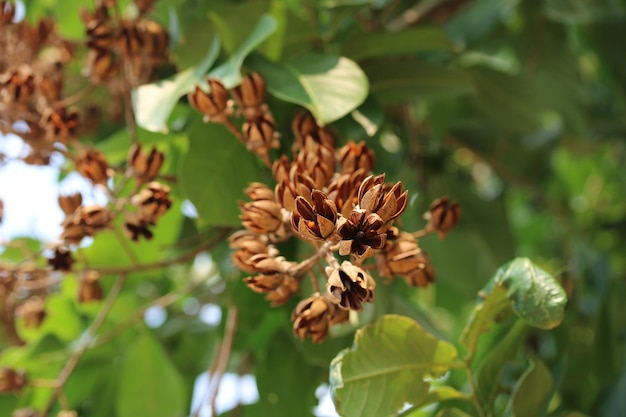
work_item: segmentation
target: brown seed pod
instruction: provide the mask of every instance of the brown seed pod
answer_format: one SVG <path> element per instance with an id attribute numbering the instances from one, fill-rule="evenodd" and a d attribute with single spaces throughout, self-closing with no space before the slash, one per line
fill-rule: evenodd
<path id="1" fill-rule="evenodd" d="M 378 263 L 378 267 L 381 275 L 390 278 L 397 276 L 402 277 L 408 285 L 424 287 L 435 281 L 435 271 L 431 264 L 428 256 L 419 246 L 416 239 L 408 233 L 402 233 L 398 238 L 392 241 L 388 241 L 385 247 L 379 254 L 377 259 Z"/>
<path id="2" fill-rule="evenodd" d="M 326 297 L 318 293 L 316 293 L 311 296 L 299 302 L 292 314 L 293 328 L 295 334 L 302 340 L 309 336 L 311 337 L 314 343 L 321 343 L 327 336 L 331 318 L 333 317 L 336 309 L 334 304 Z"/>
<path id="3" fill-rule="evenodd" d="M 218 79 L 207 78 L 207 82 L 211 91 L 207 93 L 197 86 L 194 91 L 188 94 L 189 101 L 192 106 L 201 113 L 205 115 L 205 121 L 210 121 L 216 123 L 224 123 L 231 116 L 233 111 L 228 99 L 228 92 L 222 83 Z"/>
<path id="4" fill-rule="evenodd" d="M 77 298 L 79 303 L 86 303 L 94 301 L 98 301 L 102 300 L 103 296 L 103 291 L 99 281 L 100 276 L 98 272 L 90 270 L 84 272 L 80 280 Z"/>
<path id="5" fill-rule="evenodd" d="M 26 373 L 23 371 L 19 371 L 9 367 L 0 368 L 0 393 L 7 393 L 11 392 L 19 394 L 27 382 Z"/>
<path id="6" fill-rule="evenodd" d="M 83 176 L 95 184 L 99 184 L 105 186 L 108 179 L 112 173 L 109 169 L 106 159 L 103 153 L 95 149 L 88 149 L 81 152 L 79 156 L 75 161 L 76 165 L 76 170 Z"/>
<path id="7" fill-rule="evenodd" d="M 372 277 L 360 267 L 354 265 L 348 261 L 344 261 L 341 265 L 335 268 L 331 267 L 326 267 L 326 272 L 328 279 L 326 287 L 327 293 L 333 303 L 342 309 L 361 310 L 363 302 L 371 302 L 374 298 L 374 291 L 376 284 Z"/>
<path id="8" fill-rule="evenodd" d="M 264 104 L 266 91 L 266 83 L 264 77 L 256 71 L 243 77 L 241 84 L 231 90 L 233 96 L 240 109 L 241 115 L 249 122 L 253 122 L 264 115 L 268 111 Z"/>
<path id="9" fill-rule="evenodd" d="M 142 152 L 141 145 L 140 143 L 135 143 L 130 148 L 127 160 L 130 173 L 135 179 L 138 184 L 143 184 L 154 180 L 156 177 L 164 161 L 164 154 L 160 152 L 153 146 L 148 153 Z"/>
<path id="10" fill-rule="evenodd" d="M 444 196 L 434 201 L 431 205 L 429 211 L 424 214 L 424 217 L 428 222 L 425 230 L 434 230 L 438 232 L 440 239 L 444 238 L 446 234 L 454 228 L 460 219 L 461 212 L 460 207 L 457 201 L 450 203 L 448 196 Z"/>

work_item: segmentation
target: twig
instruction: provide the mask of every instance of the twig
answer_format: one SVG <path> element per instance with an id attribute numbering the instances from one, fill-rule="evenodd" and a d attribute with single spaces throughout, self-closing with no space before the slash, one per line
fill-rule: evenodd
<path id="1" fill-rule="evenodd" d="M 215 406 L 221 380 L 227 368 L 237 327 L 238 315 L 238 309 L 232 304 L 228 309 L 223 341 L 219 345 L 217 354 L 211 364 L 208 371 L 209 381 L 209 385 L 206 400 L 210 407 L 212 417 L 217 415 Z M 193 414 L 194 417 L 198 417 L 203 404 L 200 404 Z"/>
<path id="2" fill-rule="evenodd" d="M 106 318 L 118 296 L 126 280 L 127 276 L 124 272 L 118 275 L 118 277 L 98 314 L 79 342 L 77 347 L 68 360 L 65 365 L 56 378 L 56 388 L 42 412 L 40 416 L 46 417 L 55 403 L 57 399 L 62 393 L 62 388 L 71 375 L 82 356 L 90 347 L 94 339 L 97 332 L 104 323 Z"/>
<path id="3" fill-rule="evenodd" d="M 69 96 L 68 96 L 56 103 L 56 106 L 61 107 L 65 107 L 76 103 L 80 101 L 91 94 L 95 89 L 97 85 L 91 84 L 85 88 L 84 88 Z"/>
<path id="4" fill-rule="evenodd" d="M 102 275 L 113 275 L 123 273 L 128 273 L 145 271 L 158 269 L 192 260 L 197 254 L 210 249 L 225 238 L 231 232 L 232 228 L 225 228 L 213 239 L 205 244 L 198 247 L 177 257 L 156 262 L 143 264 L 139 263 L 124 267 L 93 267 L 88 269 L 98 272 Z"/>

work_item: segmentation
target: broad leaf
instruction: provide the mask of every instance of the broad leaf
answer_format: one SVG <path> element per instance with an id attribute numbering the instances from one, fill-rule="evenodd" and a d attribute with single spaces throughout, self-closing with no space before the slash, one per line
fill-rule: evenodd
<path id="1" fill-rule="evenodd" d="M 308 53 L 292 59 L 278 63 L 273 63 L 259 56 L 253 56 L 247 61 L 247 65 L 263 74 L 266 78 L 268 91 L 279 99 L 304 106 L 314 115 L 318 122 L 325 124 L 332 122 L 342 117 L 358 107 L 366 99 L 368 91 L 368 79 L 357 64 L 347 58 L 329 55 L 320 55 Z"/>
<path id="2" fill-rule="evenodd" d="M 175 105 L 182 96 L 192 91 L 195 86 L 202 81 L 205 75 L 218 56 L 220 45 L 219 39 L 215 38 L 205 56 L 198 65 L 181 72 L 170 78 L 154 83 L 141 86 L 132 92 L 132 102 L 137 124 L 144 129 L 151 131 L 167 131 L 167 120 Z"/>
<path id="3" fill-rule="evenodd" d="M 531 326 L 543 329 L 550 329 L 559 325 L 563 319 L 565 307 L 567 303 L 567 295 L 559 283 L 549 274 L 534 264 L 527 258 L 516 258 L 498 270 L 492 280 L 491 285 L 495 287 L 502 286 L 507 290 L 507 296 L 516 314 Z"/>
<path id="4" fill-rule="evenodd" d="M 460 343 L 467 349 L 472 357 L 475 351 L 479 336 L 484 332 L 488 332 L 496 321 L 511 309 L 509 300 L 507 299 L 506 290 L 502 287 L 495 287 L 490 294 L 480 294 L 483 299 L 480 304 L 475 307 L 469 320 L 460 338 Z"/>
<path id="5" fill-rule="evenodd" d="M 551 373 L 544 363 L 538 358 L 535 357 L 531 359 L 530 366 L 522 376 L 514 390 L 511 401 L 513 417 L 536 417 L 544 415 L 551 396 L 554 383 Z"/>
<path id="6" fill-rule="evenodd" d="M 457 70 L 418 61 L 402 61 L 391 64 L 386 60 L 376 60 L 363 65 L 363 69 L 370 80 L 371 92 L 384 103 L 389 103 L 421 97 L 446 97 L 473 92 L 473 87 L 465 73 Z"/>
<path id="7" fill-rule="evenodd" d="M 411 29 L 398 32 L 390 32 L 382 33 L 378 32 L 368 33 L 361 33 L 348 39 L 342 46 L 342 54 L 354 60 L 362 60 L 367 58 L 392 55 L 411 54 L 428 51 L 437 50 L 452 50 L 452 43 L 442 29 L 435 27 L 421 27 L 419 28 Z"/>
<path id="8" fill-rule="evenodd" d="M 196 207 L 200 222 L 207 225 L 231 225 L 235 226 L 240 223 L 238 201 L 245 201 L 246 197 L 243 190 L 258 177 L 259 167 L 255 156 L 246 150 L 244 146 L 222 125 L 210 123 L 204 123 L 198 118 L 189 130 L 189 151 L 182 159 L 179 169 L 182 192 Z"/>
<path id="9" fill-rule="evenodd" d="M 220 79 L 227 88 L 231 88 L 237 85 L 241 82 L 241 76 L 240 72 L 245 58 L 260 44 L 272 34 L 277 29 L 277 21 L 271 16 L 266 14 L 262 16 L 246 40 L 239 48 L 225 63 L 212 70 L 209 74 L 210 77 Z"/>
<path id="10" fill-rule="evenodd" d="M 403 407 L 406 402 L 416 405 L 423 404 L 427 398 L 430 383 L 424 379 L 431 377 L 441 377 L 455 362 L 457 352 L 453 345 L 435 338 L 412 320 L 401 316 L 390 315 L 382 317 L 377 323 L 365 327 L 356 333 L 353 348 L 342 351 L 332 362 L 330 368 L 331 378 L 330 382 L 336 407 L 339 413 L 346 416 L 384 416 L 391 415 Z"/>
<path id="11" fill-rule="evenodd" d="M 527 328 L 522 320 L 515 319 L 515 324 L 511 327 L 503 338 L 498 341 L 480 365 L 476 374 L 478 389 L 478 397 L 486 408 L 492 409 L 494 401 L 500 386 L 500 381 L 503 369 L 507 362 L 513 359 L 521 346 Z"/>
<path id="12" fill-rule="evenodd" d="M 176 417 L 186 415 L 186 398 L 182 379 L 168 357 L 154 338 L 145 332 L 127 349 L 119 375 L 119 388 L 116 401 L 117 415 L 121 417 Z"/>

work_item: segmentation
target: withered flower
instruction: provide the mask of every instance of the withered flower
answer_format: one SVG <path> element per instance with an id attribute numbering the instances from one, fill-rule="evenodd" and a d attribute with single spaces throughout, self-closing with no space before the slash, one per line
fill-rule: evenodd
<path id="1" fill-rule="evenodd" d="M 102 300 L 103 296 L 103 291 L 99 281 L 100 276 L 98 272 L 91 270 L 84 273 L 80 280 L 80 283 L 78 291 L 78 302 L 83 303 Z"/>
<path id="2" fill-rule="evenodd" d="M 382 220 L 386 223 L 396 218 L 405 210 L 408 199 L 408 192 L 402 190 L 402 183 L 398 182 L 390 188 L 386 187 L 384 174 L 377 176 L 369 176 L 361 183 L 358 193 L 358 207 L 367 211 L 378 214 Z"/>
<path id="3" fill-rule="evenodd" d="M 0 368 L 0 393 L 7 393 L 11 392 L 16 393 L 20 393 L 22 389 L 27 383 L 26 374 L 24 371 L 18 371 L 12 368 L 6 367 Z"/>
<path id="4" fill-rule="evenodd" d="M 139 209 L 139 215 L 141 219 L 152 225 L 156 224 L 157 220 L 171 207 L 172 201 L 169 197 L 170 188 L 166 185 L 161 184 L 157 182 L 150 182 L 147 187 L 137 194 L 131 199 L 131 203 Z"/>
<path id="5" fill-rule="evenodd" d="M 258 200 L 241 204 L 240 209 L 241 213 L 240 218 L 244 227 L 249 230 L 258 234 L 273 233 L 281 233 L 281 229 L 283 225 L 282 207 L 273 200 Z"/>
<path id="6" fill-rule="evenodd" d="M 53 257 L 47 259 L 49 265 L 56 271 L 70 271 L 72 266 L 75 261 L 72 256 L 71 252 L 67 248 L 60 246 L 55 248 Z"/>
<path id="7" fill-rule="evenodd" d="M 454 228 L 460 219 L 461 211 L 457 201 L 450 203 L 448 196 L 444 196 L 434 201 L 431 205 L 429 211 L 424 214 L 424 217 L 428 222 L 425 230 L 434 230 L 438 232 L 440 239 L 444 238 L 446 234 Z"/>
<path id="8" fill-rule="evenodd" d="M 82 203 L 82 196 L 79 192 L 69 195 L 59 195 L 58 200 L 59 205 L 66 216 L 71 215 Z"/>
<path id="9" fill-rule="evenodd" d="M 291 221 L 292 228 L 302 237 L 309 240 L 321 240 L 325 239 L 334 233 L 338 216 L 336 207 L 334 202 L 328 199 L 324 193 L 318 190 L 313 190 L 312 193 L 313 204 L 310 204 L 307 200 L 300 196 L 295 199 L 295 210 L 292 212 Z"/>
<path id="10" fill-rule="evenodd" d="M 257 72 L 244 76 L 241 83 L 241 84 L 231 90 L 233 96 L 238 105 L 243 116 L 248 121 L 254 121 L 264 115 L 267 109 L 264 105 L 266 90 L 266 82 L 262 75 Z"/>
<path id="11" fill-rule="evenodd" d="M 201 113 L 205 115 L 205 121 L 211 121 L 215 123 L 224 123 L 232 114 L 232 110 L 228 98 L 228 92 L 224 85 L 219 80 L 215 79 L 207 78 L 207 82 L 210 89 L 209 94 L 196 85 L 195 91 L 188 94 L 189 101 L 192 106 Z"/>
<path id="12" fill-rule="evenodd" d="M 380 216 L 375 213 L 368 213 L 364 210 L 360 209 L 354 209 L 349 218 L 338 227 L 338 233 L 342 239 L 339 244 L 339 251 L 340 255 L 345 256 L 351 254 L 361 257 L 367 257 L 372 255 L 372 249 L 381 249 L 385 244 L 387 235 L 379 230 L 384 223 Z"/>
<path id="13" fill-rule="evenodd" d="M 326 271 L 328 278 L 326 289 L 331 301 L 342 309 L 361 310 L 363 302 L 371 302 L 374 298 L 374 291 L 376 284 L 372 277 L 361 268 L 352 264 L 348 261 L 344 261 L 338 268 L 327 267 Z"/>
<path id="14" fill-rule="evenodd" d="M 24 327 L 30 327 L 39 328 L 41 324 L 47 315 L 45 309 L 44 301 L 38 297 L 30 297 L 18 306 L 18 315 L 22 316 L 24 320 Z"/>
<path id="15" fill-rule="evenodd" d="M 402 233 L 395 241 L 389 241 L 385 247 L 378 256 L 378 265 L 381 275 L 390 278 L 397 276 L 402 277 L 408 285 L 424 287 L 435 281 L 435 271 L 431 264 L 428 255 L 419 247 L 415 238 L 407 233 Z"/>
<path id="16" fill-rule="evenodd" d="M 320 343 L 326 338 L 331 318 L 332 318 L 336 309 L 334 305 L 324 296 L 319 293 L 314 293 L 313 295 L 299 302 L 292 314 L 293 326 L 294 333 L 303 341 L 309 335 L 315 343 Z"/>
<path id="17" fill-rule="evenodd" d="M 341 173 L 350 173 L 359 169 L 362 169 L 367 172 L 370 172 L 374 166 L 375 160 L 373 151 L 364 142 L 356 143 L 351 141 L 338 150 L 338 158 L 341 168 Z"/>
<path id="18" fill-rule="evenodd" d="M 106 186 L 106 183 L 111 173 L 108 168 L 108 164 L 104 155 L 99 151 L 95 149 L 89 149 L 81 152 L 80 156 L 76 160 L 76 170 L 83 176 L 91 180 L 94 184 L 98 184 Z"/>
<path id="19" fill-rule="evenodd" d="M 164 161 L 164 154 L 160 152 L 153 146 L 148 153 L 142 152 L 141 145 L 140 143 L 136 143 L 131 146 L 127 159 L 130 172 L 137 182 L 139 184 L 147 183 L 155 179 Z"/>

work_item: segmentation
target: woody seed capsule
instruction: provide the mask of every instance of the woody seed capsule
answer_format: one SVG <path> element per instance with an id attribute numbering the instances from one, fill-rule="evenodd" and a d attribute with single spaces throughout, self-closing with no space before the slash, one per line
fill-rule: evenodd
<path id="1" fill-rule="evenodd" d="M 361 310 L 363 302 L 371 302 L 374 298 L 374 291 L 376 284 L 372 277 L 361 268 L 352 264 L 348 261 L 344 261 L 340 266 L 335 268 L 327 267 L 326 272 L 328 276 L 328 280 L 326 286 L 327 292 L 332 302 L 342 309 Z"/>
<path id="2" fill-rule="evenodd" d="M 378 257 L 378 265 L 381 275 L 390 278 L 397 276 L 402 277 L 408 285 L 424 287 L 435 281 L 435 271 L 431 264 L 428 256 L 418 245 L 417 240 L 407 233 L 402 233 L 396 240 L 388 243 Z"/>
<path id="3" fill-rule="evenodd" d="M 228 92 L 223 84 L 219 80 L 215 79 L 207 78 L 207 82 L 210 88 L 210 93 L 204 91 L 197 85 L 195 91 L 188 94 L 189 101 L 193 107 L 201 113 L 205 115 L 205 121 L 210 121 L 216 123 L 224 123 L 233 112 L 228 100 Z"/>
<path id="4" fill-rule="evenodd" d="M 110 174 L 107 162 L 103 154 L 95 149 L 89 149 L 80 153 L 82 154 L 76 161 L 76 168 L 79 173 L 90 180 L 95 184 L 106 185 L 106 183 Z"/>
<path id="5" fill-rule="evenodd" d="M 266 89 L 266 82 L 262 75 L 257 72 L 245 76 L 240 85 L 232 89 L 233 96 L 238 105 L 243 116 L 248 121 L 255 121 L 266 113 L 266 109 L 264 104 Z"/>
<path id="6" fill-rule="evenodd" d="M 318 293 L 316 293 L 311 296 L 301 301 L 296 307 L 292 314 L 293 326 L 294 333 L 303 341 L 307 336 L 311 337 L 314 343 L 320 343 L 326 338 L 331 318 L 332 318 L 336 309 L 334 305 L 325 297 Z"/>
<path id="7" fill-rule="evenodd" d="M 457 201 L 450 203 L 448 196 L 444 196 L 436 200 L 432 203 L 428 212 L 424 214 L 424 218 L 428 221 L 426 228 L 428 230 L 434 230 L 438 232 L 440 239 L 444 238 L 446 234 L 454 228 L 460 219 L 461 211 Z"/>
<path id="8" fill-rule="evenodd" d="M 141 144 L 137 143 L 131 146 L 128 156 L 128 164 L 131 174 L 136 180 L 140 184 L 146 183 L 154 180 L 156 177 L 164 161 L 164 154 L 160 152 L 153 146 L 148 153 L 142 153 Z"/>

